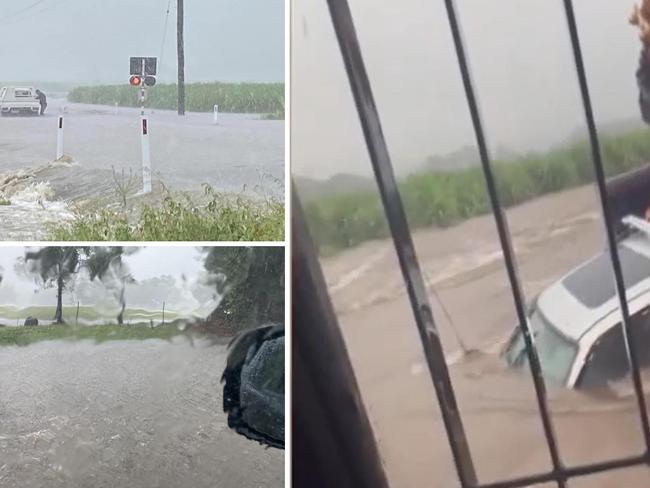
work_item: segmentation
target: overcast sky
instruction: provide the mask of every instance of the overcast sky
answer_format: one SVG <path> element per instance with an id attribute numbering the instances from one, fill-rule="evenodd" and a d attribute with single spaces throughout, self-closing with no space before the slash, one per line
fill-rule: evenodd
<path id="1" fill-rule="evenodd" d="M 0 75 L 3 81 L 53 81 L 99 83 L 124 82 L 128 77 L 128 57 L 133 56 L 162 56 L 161 81 L 174 81 L 176 76 L 176 0 L 6 0 L 0 3 L 0 60 L 2 68 Z M 284 77 L 284 0 L 185 0 L 186 77 L 187 81 L 282 81 Z M 165 19 L 168 3 L 171 7 L 164 46 Z"/>
<path id="2" fill-rule="evenodd" d="M 560 0 L 465 0 L 457 2 L 489 141 L 492 147 L 503 145 L 517 151 L 542 150 L 563 141 L 584 122 L 563 6 Z M 398 172 L 407 173 L 418 167 L 428 155 L 449 153 L 474 140 L 443 1 L 417 0 L 349 0 L 390 150 Z M 319 0 L 294 1 L 292 57 L 292 168 L 294 173 L 315 177 L 327 177 L 340 172 L 370 175 L 370 167 L 359 124 L 325 1 Z M 576 10 L 596 116 L 600 124 L 625 119 L 639 119 L 634 75 L 639 51 L 637 32 L 627 22 L 634 1 L 575 0 Z"/>

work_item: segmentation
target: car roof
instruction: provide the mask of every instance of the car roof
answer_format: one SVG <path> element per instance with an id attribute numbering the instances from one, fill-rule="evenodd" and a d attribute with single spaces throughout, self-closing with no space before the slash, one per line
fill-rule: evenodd
<path id="1" fill-rule="evenodd" d="M 537 303 L 537 307 L 547 321 L 561 334 L 573 342 L 579 342 L 581 338 L 601 321 L 619 309 L 620 305 L 614 283 L 614 278 L 609 257 L 609 252 L 605 251 L 572 270 L 540 294 Z M 619 254 L 625 283 L 628 302 L 635 298 L 647 295 L 646 301 L 650 304 L 650 239 L 643 233 L 634 233 L 619 243 Z"/>

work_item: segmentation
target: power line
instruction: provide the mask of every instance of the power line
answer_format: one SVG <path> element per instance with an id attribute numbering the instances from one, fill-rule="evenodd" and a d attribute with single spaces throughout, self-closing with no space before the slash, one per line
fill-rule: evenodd
<path id="1" fill-rule="evenodd" d="M 20 15 L 23 13 L 27 12 L 32 9 L 43 3 L 48 0 L 37 0 L 37 1 L 31 4 L 24 8 L 9 14 L 9 16 L 4 18 L 3 20 L 8 20 L 12 18 Z"/>
<path id="2" fill-rule="evenodd" d="M 160 63 L 161 69 L 163 66 L 163 57 L 166 39 L 167 36 L 168 26 L 169 17 L 171 8 L 171 0 L 168 0 L 168 2 L 164 26 L 163 35 L 160 52 Z"/>
<path id="3" fill-rule="evenodd" d="M 29 15 L 29 12 L 24 12 L 26 16 L 24 15 L 16 19 L 15 14 L 13 18 L 13 22 L 3 22 L 5 26 L 10 25 L 14 25 L 25 21 L 30 20 L 39 15 L 61 5 L 70 0 L 60 0 L 57 4 L 56 0 L 55 3 L 43 6 L 40 10 L 33 11 L 33 15 Z M 40 4 L 41 3 L 46 0 L 41 0 Z"/>

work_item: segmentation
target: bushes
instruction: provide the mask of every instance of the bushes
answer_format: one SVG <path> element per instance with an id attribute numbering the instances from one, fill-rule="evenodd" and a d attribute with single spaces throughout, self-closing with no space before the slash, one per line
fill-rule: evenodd
<path id="1" fill-rule="evenodd" d="M 186 110 L 197 112 L 212 112 L 215 104 L 219 106 L 220 112 L 271 114 L 270 118 L 284 118 L 284 83 L 267 84 L 261 83 L 195 83 L 186 86 Z M 121 106 L 140 107 L 138 89 L 128 85 L 106 85 L 77 87 L 70 91 L 67 98 L 72 102 L 105 105 L 113 105 L 117 103 Z M 177 89 L 175 83 L 165 85 L 157 85 L 147 91 L 147 107 L 173 110 L 177 109 Z"/>
<path id="2" fill-rule="evenodd" d="M 481 215 L 490 211 L 482 168 L 472 167 L 456 171 L 420 171 L 401 180 L 399 184 L 401 194 L 410 224 L 413 228 L 449 226 L 467 218 Z M 542 154 L 530 154 L 506 161 L 494 161 L 493 166 L 501 204 L 506 207 L 518 204 L 539 196 L 593 182 L 593 167 L 589 145 L 584 141 L 569 146 L 554 149 Z M 330 253 L 357 245 L 365 241 L 387 237 L 390 233 L 377 191 L 360 190 L 355 192 L 318 198 L 307 202 L 305 209 L 312 234 L 322 253 Z M 619 135 L 603 137 L 601 141 L 603 162 L 607 176 L 616 175 L 650 162 L 650 135 L 644 129 Z"/>
<path id="3" fill-rule="evenodd" d="M 205 189 L 210 199 L 207 204 L 193 202 L 193 200 L 167 196 L 161 206 L 145 205 L 137 209 L 102 209 L 98 211 L 79 212 L 70 223 L 62 223 L 51 229 L 51 239 L 59 241 L 280 241 L 284 239 L 284 206 L 282 202 L 273 200 L 255 201 L 242 197 L 231 197 L 215 193 L 210 189 Z"/>

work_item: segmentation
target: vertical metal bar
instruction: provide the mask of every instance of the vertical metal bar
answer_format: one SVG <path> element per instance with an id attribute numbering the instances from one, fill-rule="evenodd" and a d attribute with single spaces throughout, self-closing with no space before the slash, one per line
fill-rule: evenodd
<path id="1" fill-rule="evenodd" d="M 328 5 L 353 94 L 379 190 L 404 278 L 427 363 L 437 397 L 460 482 L 463 487 L 477 486 L 477 479 L 465 433 L 446 363 L 438 331 L 435 324 L 425 285 L 417 259 L 415 249 L 396 181 L 376 106 L 362 56 L 351 13 L 347 0 L 328 0 Z"/>
<path id="2" fill-rule="evenodd" d="M 564 0 L 564 4 L 566 13 L 580 89 L 588 129 L 597 186 L 601 203 L 610 255 L 617 293 L 620 303 L 624 336 L 640 415 L 648 462 L 650 462 L 650 430 L 643 387 L 639 369 L 638 360 L 631 334 L 631 323 L 624 281 L 617 244 L 615 231 L 612 222 L 610 206 L 607 195 L 607 188 L 600 147 L 588 86 L 572 0 Z"/>
<path id="3" fill-rule="evenodd" d="M 563 473 L 555 434 L 550 416 L 546 399 L 546 390 L 540 363 L 533 341 L 526 314 L 526 307 L 518 275 L 508 224 L 500 203 L 494 175 L 491 167 L 490 158 L 477 100 L 472 81 L 457 12 L 454 0 L 445 0 L 446 7 L 467 100 L 471 116 L 491 204 L 502 249 L 506 268 L 512 291 L 516 311 L 525 344 L 539 409 L 552 463 L 553 470 L 559 487 L 564 488 L 566 484 L 566 479 Z"/>

